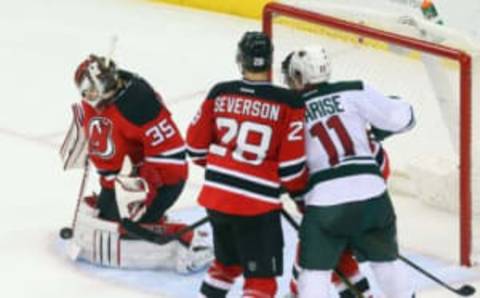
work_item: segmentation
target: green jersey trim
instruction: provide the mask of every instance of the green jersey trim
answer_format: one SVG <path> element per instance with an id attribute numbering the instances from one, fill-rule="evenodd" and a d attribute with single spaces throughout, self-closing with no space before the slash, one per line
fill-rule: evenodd
<path id="1" fill-rule="evenodd" d="M 342 164 L 343 162 L 360 161 L 370 161 L 374 163 L 375 161 L 373 157 L 369 156 L 355 156 L 351 157 L 347 157 L 343 159 L 342 160 Z"/>
<path id="2" fill-rule="evenodd" d="M 345 81 L 341 82 L 327 83 L 322 83 L 315 85 L 315 89 L 304 92 L 301 96 L 307 101 L 315 97 L 328 95 L 330 94 L 349 91 L 360 91 L 364 89 L 364 85 L 362 81 Z"/>
<path id="3" fill-rule="evenodd" d="M 310 176 L 307 188 L 305 192 L 306 193 L 313 189 L 317 184 L 328 181 L 340 178 L 359 175 L 366 174 L 376 175 L 380 177 L 383 177 L 377 164 L 348 164 L 324 170 L 314 173 Z"/>

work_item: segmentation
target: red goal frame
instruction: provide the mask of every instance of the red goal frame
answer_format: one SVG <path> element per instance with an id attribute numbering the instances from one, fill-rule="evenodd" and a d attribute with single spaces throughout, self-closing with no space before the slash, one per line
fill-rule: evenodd
<path id="1" fill-rule="evenodd" d="M 283 16 L 324 26 L 367 37 L 381 41 L 394 44 L 456 61 L 459 63 L 460 69 L 459 95 L 460 99 L 460 126 L 459 159 L 460 171 L 459 178 L 460 218 L 460 264 L 471 267 L 472 233 L 472 190 L 471 179 L 472 127 L 472 80 L 471 76 L 472 68 L 471 56 L 462 50 L 444 46 L 394 33 L 384 31 L 363 25 L 354 23 L 316 12 L 279 3 L 272 2 L 265 5 L 263 12 L 263 18 L 262 22 L 263 30 L 268 36 L 273 37 L 273 17 L 278 16 Z"/>

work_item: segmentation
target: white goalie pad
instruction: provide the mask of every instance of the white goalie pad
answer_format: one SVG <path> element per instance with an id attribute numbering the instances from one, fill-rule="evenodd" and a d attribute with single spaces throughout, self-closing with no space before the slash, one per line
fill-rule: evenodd
<path id="1" fill-rule="evenodd" d="M 87 139 L 82 128 L 81 124 L 83 120 L 83 112 L 81 108 L 77 103 L 72 106 L 72 121 L 59 151 L 63 164 L 64 171 L 65 170 L 77 168 L 82 168 L 85 166 L 88 155 L 87 152 Z"/>
<path id="2" fill-rule="evenodd" d="M 182 246 L 182 249 L 178 250 L 176 257 L 176 271 L 179 273 L 185 274 L 202 270 L 209 266 L 214 259 L 214 253 L 211 241 L 208 234 L 204 231 L 203 231 L 197 229 L 193 231 L 193 237 L 189 247 Z"/>
<path id="3" fill-rule="evenodd" d="M 195 231 L 191 245 L 186 247 L 176 240 L 163 245 L 154 244 L 140 239 L 126 239 L 121 237 L 119 223 L 102 220 L 97 217 L 97 210 L 82 201 L 79 211 L 73 239 L 70 244 L 70 256 L 75 260 L 81 260 L 101 266 L 128 269 L 172 270 L 184 274 L 200 270 L 208 266 L 213 259 L 213 250 L 204 232 L 203 233 Z"/>

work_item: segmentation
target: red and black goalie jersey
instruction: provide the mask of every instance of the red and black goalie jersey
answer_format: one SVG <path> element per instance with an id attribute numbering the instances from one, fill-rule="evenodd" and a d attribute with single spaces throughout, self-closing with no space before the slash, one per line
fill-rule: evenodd
<path id="1" fill-rule="evenodd" d="M 192 160 L 197 164 L 205 167 L 205 182 L 198 199 L 200 204 L 206 208 L 229 214 L 240 215 L 257 215 L 281 208 L 280 193 L 282 187 L 290 193 L 301 192 L 306 185 L 308 174 L 305 163 L 304 122 L 304 105 L 292 91 L 274 86 L 267 82 L 253 82 L 244 80 L 220 83 L 212 89 L 188 128 L 187 137 L 187 149 Z"/>
<path id="2" fill-rule="evenodd" d="M 113 181 L 122 166 L 124 157 L 128 155 L 136 166 L 141 167 L 147 166 L 157 172 L 160 176 L 162 184 L 173 184 L 186 180 L 188 173 L 186 158 L 186 149 L 184 141 L 168 110 L 163 104 L 158 94 L 142 78 L 125 71 L 120 71 L 120 77 L 126 84 L 116 95 L 112 102 L 101 110 L 97 110 L 82 100 L 82 107 L 84 114 L 83 127 L 88 140 L 88 149 L 89 157 L 97 169 L 101 177 L 101 187 L 113 188 Z"/>

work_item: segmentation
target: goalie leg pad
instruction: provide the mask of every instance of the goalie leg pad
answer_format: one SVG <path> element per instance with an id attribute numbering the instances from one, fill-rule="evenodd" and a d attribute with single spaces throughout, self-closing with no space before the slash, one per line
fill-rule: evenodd
<path id="1" fill-rule="evenodd" d="M 71 251 L 76 251 L 75 257 L 101 265 L 118 267 L 120 262 L 119 255 L 119 243 L 120 239 L 118 231 L 118 223 L 102 220 L 97 218 L 98 213 L 98 209 L 94 208 L 83 199 L 80 204 L 75 227 L 74 234 L 71 244 Z"/>
<path id="2" fill-rule="evenodd" d="M 186 273 L 201 269 L 208 264 L 209 258 L 209 250 L 196 250 L 201 242 L 201 237 L 196 240 L 195 245 L 193 240 L 189 248 L 185 248 L 182 244 L 177 241 L 173 241 L 163 245 L 159 245 L 138 239 L 125 239 L 122 230 L 117 222 L 103 220 L 98 218 L 98 210 L 82 201 L 80 206 L 76 225 L 73 238 L 70 244 L 69 253 L 72 259 L 80 259 L 100 266 L 133 269 L 157 269 L 178 270 L 179 272 Z"/>
<path id="3" fill-rule="evenodd" d="M 189 246 L 188 247 L 182 246 L 182 248 L 178 251 L 176 263 L 176 268 L 177 272 L 184 274 L 195 272 L 202 270 L 209 266 L 214 259 L 214 254 L 212 245 L 210 240 L 207 234 L 203 231 L 195 230 Z"/>

